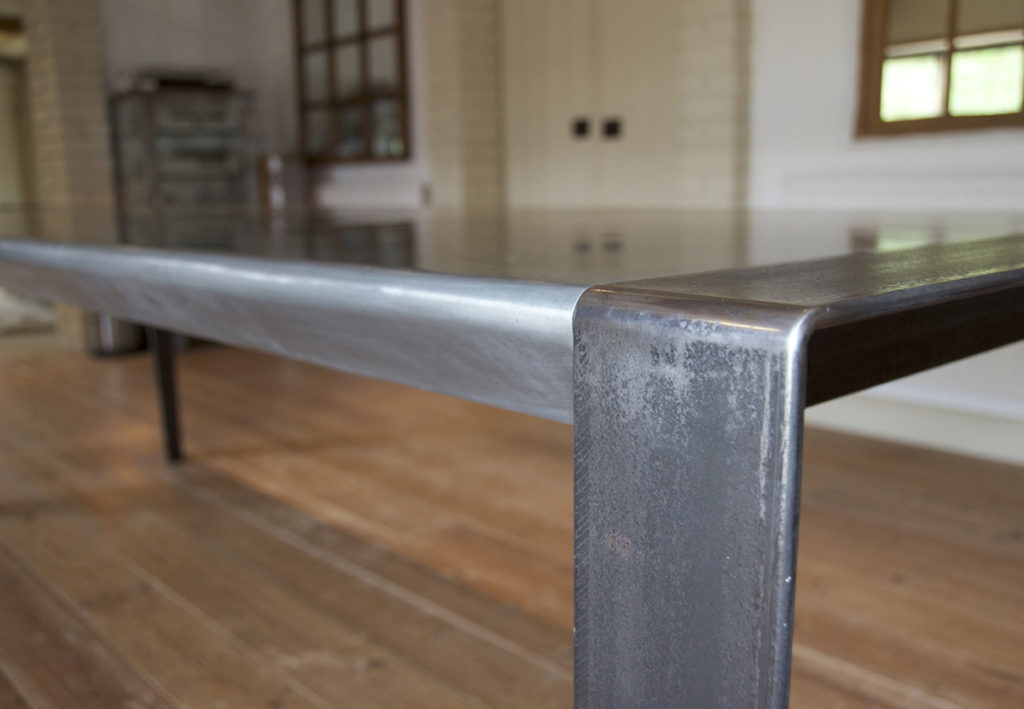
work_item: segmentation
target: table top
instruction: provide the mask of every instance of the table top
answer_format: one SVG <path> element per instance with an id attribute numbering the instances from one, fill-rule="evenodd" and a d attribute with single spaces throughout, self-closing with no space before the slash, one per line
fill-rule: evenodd
<path id="1" fill-rule="evenodd" d="M 670 299 L 682 319 L 699 302 L 727 303 L 736 313 L 752 306 L 813 310 L 814 328 L 875 319 L 891 312 L 926 309 L 951 300 L 982 303 L 978 296 L 1000 290 L 1019 303 L 1024 281 L 1024 214 L 921 214 L 903 213 L 602 210 L 546 210 L 464 214 L 448 212 L 246 212 L 212 209 L 166 216 L 122 215 L 119 223 L 103 211 L 46 209 L 0 212 L 0 237 L 48 236 L 52 240 L 71 235 L 70 244 L 18 238 L 0 238 L 0 286 L 138 322 L 446 393 L 560 421 L 572 421 L 573 317 L 578 300 L 590 286 L 618 283 L 643 298 Z M 843 392 L 869 383 L 856 379 Z M 857 337 L 877 336 L 870 327 Z"/>
<path id="2" fill-rule="evenodd" d="M 118 242 L 145 247 L 199 253 L 226 253 L 276 259 L 377 266 L 386 268 L 588 286 L 603 283 L 808 260 L 859 252 L 901 250 L 932 244 L 991 238 L 1024 231 L 1024 213 L 922 213 L 918 212 L 570 209 L 502 210 L 469 213 L 443 210 L 290 210 L 271 212 L 210 207 L 169 212 L 121 214 L 115 222 L 109 209 L 0 209 L 0 237 L 40 237 L 101 245 Z"/>

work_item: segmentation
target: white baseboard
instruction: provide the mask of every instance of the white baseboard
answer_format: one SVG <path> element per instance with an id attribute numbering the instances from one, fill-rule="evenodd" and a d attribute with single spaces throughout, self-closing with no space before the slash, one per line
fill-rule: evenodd
<path id="1" fill-rule="evenodd" d="M 1024 466 L 1024 421 L 1014 417 L 1003 417 L 925 405 L 923 399 L 919 402 L 899 401 L 869 393 L 846 397 L 806 409 L 806 424 L 887 440 Z"/>

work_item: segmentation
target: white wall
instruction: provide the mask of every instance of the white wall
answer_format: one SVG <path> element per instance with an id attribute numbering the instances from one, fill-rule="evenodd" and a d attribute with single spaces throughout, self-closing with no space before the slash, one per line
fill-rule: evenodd
<path id="1" fill-rule="evenodd" d="M 818 0 L 752 0 L 750 204 L 761 209 L 825 209 L 1002 210 L 1024 211 L 1024 129 L 1002 129 L 964 133 L 855 139 L 861 2 L 822 2 Z M 1024 343 L 902 380 L 807 413 L 810 420 L 878 435 L 1024 463 Z M 988 417 L 993 424 L 989 427 L 957 414 Z"/>
<path id="2" fill-rule="evenodd" d="M 103 85 L 104 67 L 101 31 L 100 0 L 40 0 L 24 3 L 24 22 L 28 48 L 26 68 L 31 126 L 33 193 L 38 202 L 53 205 L 89 205 L 91 216 L 97 221 L 88 228 L 114 237 L 111 223 L 115 199 L 106 104 Z M 85 236 L 86 226 L 58 211 L 44 210 L 40 215 L 40 230 L 46 237 L 81 238 Z"/>
<path id="3" fill-rule="evenodd" d="M 255 90 L 257 99 L 256 116 L 259 150 L 289 153 L 297 151 L 296 73 L 291 3 L 284 0 L 102 0 L 105 58 L 108 87 L 113 87 L 119 77 L 143 69 L 156 67 L 182 69 L 216 69 L 228 72 L 242 89 Z"/>
<path id="4" fill-rule="evenodd" d="M 751 206 L 771 208 L 883 208 L 1021 209 L 1024 198 L 1024 128 L 919 136 L 890 136 L 859 139 L 853 137 L 857 99 L 861 1 L 825 2 L 818 0 L 752 0 L 753 18 L 751 69 L 751 145 L 749 191 Z"/>

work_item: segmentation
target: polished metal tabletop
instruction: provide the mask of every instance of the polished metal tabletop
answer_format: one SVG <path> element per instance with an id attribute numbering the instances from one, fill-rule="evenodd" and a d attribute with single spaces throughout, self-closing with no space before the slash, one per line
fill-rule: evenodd
<path id="1" fill-rule="evenodd" d="M 0 255 L 0 285 L 129 320 L 429 389 L 565 422 L 572 421 L 573 315 L 581 294 L 595 285 L 672 278 L 672 290 L 703 298 L 790 305 L 822 311 L 815 316 L 822 323 L 869 317 L 911 299 L 944 297 L 935 288 L 954 294 L 955 282 L 971 276 L 970 289 L 1021 275 L 1024 259 L 1024 215 L 807 212 L 568 210 L 504 211 L 491 213 L 294 211 L 273 213 L 212 209 L 164 215 L 111 215 L 100 210 L 45 209 L 0 212 L 0 238 Z M 654 280 L 635 289 L 656 299 L 663 285 Z"/>
<path id="2" fill-rule="evenodd" d="M 272 211 L 207 208 L 158 213 L 113 214 L 113 210 L 50 208 L 0 209 L 0 238 L 33 238 L 101 244 L 117 243 L 187 252 L 224 253 L 280 259 L 340 263 L 587 286 L 602 283 L 807 260 L 856 252 L 901 250 L 931 244 L 991 238 L 1024 231 L 1024 213 L 946 213 L 835 211 L 804 211 L 568 209 L 504 210 L 471 213 L 437 210 L 347 211 L 296 209 Z"/>

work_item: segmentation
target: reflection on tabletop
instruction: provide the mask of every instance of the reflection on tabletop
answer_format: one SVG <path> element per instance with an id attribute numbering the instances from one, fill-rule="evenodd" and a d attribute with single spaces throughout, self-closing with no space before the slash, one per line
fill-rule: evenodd
<path id="1" fill-rule="evenodd" d="M 991 238 L 1024 231 L 1024 213 L 960 213 L 692 210 L 603 209 L 575 210 L 537 209 L 466 213 L 434 210 L 274 210 L 219 208 L 112 214 L 108 209 L 37 208 L 0 210 L 0 236 L 40 238 L 85 243 L 121 243 L 144 247 L 191 251 L 225 252 L 285 259 L 299 259 L 577 284 L 590 284 L 822 258 L 856 251 L 907 249 L 935 243 Z"/>

